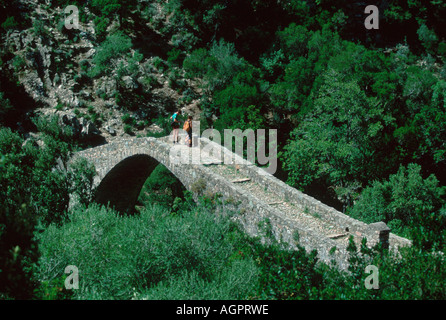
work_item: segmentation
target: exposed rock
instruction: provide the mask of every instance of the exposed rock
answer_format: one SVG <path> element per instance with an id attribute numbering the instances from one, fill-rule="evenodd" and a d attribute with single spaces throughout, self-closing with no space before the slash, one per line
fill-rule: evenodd
<path id="1" fill-rule="evenodd" d="M 22 37 L 21 33 L 17 31 L 14 31 L 7 34 L 5 42 L 6 46 L 10 48 L 8 49 L 11 51 L 18 51 L 22 50 L 22 40 L 21 42 Z"/>
<path id="2" fill-rule="evenodd" d="M 104 128 L 110 135 L 115 136 L 116 136 L 116 130 L 109 126 L 107 126 Z"/>
<path id="3" fill-rule="evenodd" d="M 80 139 L 85 140 L 83 139 L 89 140 L 87 139 L 93 138 L 100 134 L 99 130 L 95 126 L 92 122 L 82 117 L 79 119 L 74 113 L 70 112 L 57 111 L 52 113 L 59 116 L 59 124 L 62 126 L 67 126 L 71 128 L 74 136 Z"/>
<path id="4" fill-rule="evenodd" d="M 103 77 L 95 81 L 96 92 L 100 97 L 104 94 L 108 97 L 112 97 L 115 93 L 117 89 L 117 83 L 115 79 L 111 77 Z"/>
<path id="5" fill-rule="evenodd" d="M 80 119 L 80 124 L 82 128 L 81 133 L 81 138 L 86 138 L 99 134 L 99 132 L 93 123 L 83 118 Z"/>
<path id="6" fill-rule="evenodd" d="M 33 70 L 27 70 L 19 75 L 19 80 L 23 85 L 25 89 L 31 97 L 35 100 L 39 102 L 48 103 L 46 94 L 43 83 L 40 77 L 38 76 L 37 71 Z"/>
<path id="7" fill-rule="evenodd" d="M 22 145 L 22 147 L 23 147 L 28 144 L 30 144 L 35 147 L 42 147 L 44 144 L 43 140 L 41 140 L 40 135 L 32 132 L 30 132 L 26 134 L 26 138 Z"/>
<path id="8" fill-rule="evenodd" d="M 139 87 L 138 83 L 134 81 L 132 77 L 128 76 L 124 76 L 123 78 L 122 76 L 122 80 L 126 88 L 130 90 L 137 89 Z"/>
<path id="9" fill-rule="evenodd" d="M 144 134 L 148 131 L 162 130 L 156 126 L 148 128 L 149 120 L 170 113 L 178 108 L 181 101 L 182 93 L 169 87 L 168 74 L 161 74 L 166 71 L 154 67 L 154 57 L 147 56 L 137 62 L 132 61 L 132 73 L 122 73 L 126 76 L 118 78 L 118 66 L 123 66 L 124 71 L 129 65 L 129 55 L 110 62 L 110 70 L 98 78 L 89 78 L 88 69 L 94 67 L 93 58 L 98 47 L 93 20 L 80 23 L 80 29 L 76 31 L 75 37 L 69 38 L 67 32 L 59 27 L 54 19 L 62 19 L 64 8 L 43 4 L 36 0 L 20 0 L 35 8 L 30 17 L 32 21 L 40 20 L 45 22 L 45 36 L 36 35 L 33 27 L 24 30 L 7 32 L 5 39 L 5 49 L 24 60 L 20 66 L 12 60 L 8 65 L 28 94 L 36 102 L 37 108 L 45 113 L 57 113 L 61 118 L 61 125 L 72 127 L 74 134 L 81 139 L 97 136 L 108 139 L 121 136 L 124 132 L 121 118 L 124 113 L 128 113 L 127 98 L 133 103 L 132 91 L 138 90 L 137 95 L 144 96 L 134 100 L 136 105 L 130 112 L 138 124 L 133 127 L 137 134 Z M 96 113 L 101 115 L 101 131 L 91 122 L 81 117 L 79 112 L 74 113 L 74 108 L 93 107 Z M 197 101 L 188 101 L 187 114 L 199 115 Z M 119 27 L 119 20 L 113 20 L 109 26 L 109 31 Z M 122 89 L 126 89 L 121 93 L 122 99 L 116 99 L 116 94 Z M 88 7 L 83 8 L 86 16 L 90 15 Z"/>
<path id="10" fill-rule="evenodd" d="M 84 59 L 87 59 L 92 58 L 96 51 L 95 49 L 91 49 L 86 53 L 84 55 Z"/>
<path id="11" fill-rule="evenodd" d="M 158 133 L 162 132 L 163 130 L 162 128 L 155 124 L 153 124 L 149 126 L 148 129 L 149 132 Z"/>

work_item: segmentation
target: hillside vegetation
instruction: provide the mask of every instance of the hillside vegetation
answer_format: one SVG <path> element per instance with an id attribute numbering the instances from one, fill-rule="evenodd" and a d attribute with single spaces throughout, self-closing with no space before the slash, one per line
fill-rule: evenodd
<path id="1" fill-rule="evenodd" d="M 446 181 L 446 4 L 441 1 L 374 1 L 379 10 L 379 30 L 366 30 L 363 1 L 316 0 L 267 1 L 241 0 L 219 2 L 204 0 L 70 0 L 0 0 L 0 299 L 441 299 L 445 299 Z M 216 199 L 203 198 L 196 204 L 165 167 L 159 166 L 147 181 L 139 197 L 138 213 L 127 217 L 94 203 L 94 167 L 84 161 L 67 165 L 72 152 L 125 136 L 162 136 L 170 134 L 169 116 L 178 109 L 200 121 L 202 129 L 278 129 L 279 167 L 276 176 L 292 186 L 366 223 L 384 221 L 395 233 L 413 240 L 413 246 L 402 251 L 399 259 L 381 248 L 351 247 L 350 273 L 344 273 L 318 262 L 315 254 L 301 249 L 291 253 L 272 239 L 270 247 L 243 234 L 229 217 L 215 214 Z M 83 275 L 79 290 L 64 290 L 65 266 L 75 264 Z M 371 263 L 379 267 L 380 288 L 374 291 L 364 287 L 365 267 Z M 64 8 L 73 4 L 79 9 L 80 29 L 66 29 Z M 79 200 L 76 206 L 70 207 L 70 194 Z"/>

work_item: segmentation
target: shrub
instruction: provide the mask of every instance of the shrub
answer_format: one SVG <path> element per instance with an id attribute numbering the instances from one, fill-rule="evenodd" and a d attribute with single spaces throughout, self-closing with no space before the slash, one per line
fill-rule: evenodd
<path id="1" fill-rule="evenodd" d="M 4 93 L 2 92 L 0 92 L 0 123 L 2 123 L 5 119 L 10 111 L 12 111 L 13 107 L 9 99 L 4 97 Z"/>
<path id="2" fill-rule="evenodd" d="M 87 205 L 93 201 L 94 197 L 93 183 L 95 175 L 96 175 L 95 166 L 87 161 L 86 158 L 76 159 L 76 160 L 70 164 L 68 172 L 68 179 L 72 184 L 70 192 L 72 195 L 77 196 L 77 203 L 80 205 Z"/>
<path id="3" fill-rule="evenodd" d="M 19 26 L 19 23 L 16 21 L 14 16 L 8 16 L 5 21 L 1 24 L 1 27 L 6 30 L 15 29 Z"/>
<path id="4" fill-rule="evenodd" d="M 156 56 L 157 57 L 153 58 L 153 60 L 152 62 L 154 67 L 159 70 L 161 71 L 165 71 L 164 70 L 166 66 L 165 63 L 160 57 Z"/>
<path id="5" fill-rule="evenodd" d="M 32 276 L 33 266 L 37 259 L 36 243 L 34 237 L 34 233 L 37 227 L 42 228 L 51 223 L 60 224 L 64 219 L 68 204 L 71 187 L 67 180 L 67 174 L 58 166 L 61 161 L 65 166 L 71 146 L 68 142 L 70 138 L 65 136 L 65 131 L 57 126 L 57 119 L 38 118 L 35 122 L 38 129 L 42 130 L 41 138 L 44 144 L 40 147 L 35 141 L 29 140 L 25 142 L 19 135 L 6 128 L 0 129 L 0 272 L 0 297 L 7 298 L 27 299 L 32 297 L 33 291 L 36 286 Z M 83 168 L 76 173 L 78 181 L 84 181 Z"/>
<path id="6" fill-rule="evenodd" d="M 32 293 L 37 284 L 33 279 L 32 266 L 37 260 L 36 244 L 33 233 L 37 222 L 36 216 L 30 201 L 29 196 L 24 196 L 18 193 L 11 195 L 7 201 L 3 197 L 4 195 L 2 191 L 2 199 L 0 203 L 0 280 L 1 284 L 0 291 L 0 299 L 28 299 L 32 297 Z M 0 169 L 1 175 L 5 174 L 4 163 Z M 0 185 L 4 188 L 4 181 L 0 181 Z"/>
<path id="7" fill-rule="evenodd" d="M 133 126 L 129 124 L 125 124 L 123 128 L 124 132 L 130 135 L 133 135 Z"/>
<path id="8" fill-rule="evenodd" d="M 95 66 L 91 71 L 90 76 L 94 77 L 98 76 L 102 74 L 108 70 L 114 65 L 112 60 L 121 56 L 126 53 L 128 53 L 132 46 L 131 39 L 122 32 L 117 32 L 109 36 L 108 36 L 104 42 L 102 42 L 93 58 L 93 62 Z"/>
<path id="9" fill-rule="evenodd" d="M 199 273 L 195 271 L 183 271 L 180 275 L 173 277 L 161 282 L 152 288 L 144 290 L 140 293 L 135 295 L 135 299 L 160 300 L 223 300 L 244 299 L 252 292 L 254 284 L 252 280 L 256 281 L 256 270 L 252 262 L 243 260 L 234 262 L 231 268 L 226 268 L 214 279 L 210 281 L 206 281 L 200 277 Z"/>
<path id="10" fill-rule="evenodd" d="M 384 221 L 393 227 L 393 232 L 399 233 L 406 236 L 415 236 L 419 232 L 427 233 L 420 241 L 416 241 L 416 244 L 430 247 L 437 241 L 441 248 L 441 243 L 445 240 L 440 238 L 445 232 L 444 228 L 445 224 L 444 216 L 439 211 L 444 203 L 442 197 L 444 194 L 444 188 L 440 187 L 437 179 L 433 174 L 423 180 L 420 166 L 415 164 L 410 164 L 406 167 L 401 166 L 396 174 L 390 176 L 388 180 L 381 182 L 377 181 L 363 191 L 360 198 L 355 205 L 348 213 L 354 217 L 369 223 L 380 221 Z"/>
<path id="11" fill-rule="evenodd" d="M 121 119 L 124 124 L 129 124 L 127 125 L 133 126 L 137 123 L 136 122 L 135 118 L 131 115 L 127 113 L 125 113 L 121 118 Z"/>
<path id="12" fill-rule="evenodd" d="M 414 247 L 401 250 L 398 257 L 393 253 L 377 247 L 369 250 L 363 240 L 359 253 L 353 241 L 349 245 L 349 272 L 330 267 L 318 261 L 315 251 L 308 253 L 301 246 L 294 250 L 290 250 L 270 236 L 270 245 L 265 245 L 257 238 L 251 238 L 242 232 L 226 217 L 217 215 L 203 207 L 183 211 L 181 215 L 172 215 L 164 208 L 158 206 L 148 207 L 135 216 L 122 216 L 105 208 L 93 205 L 85 209 L 79 207 L 70 214 L 70 222 L 58 227 L 53 225 L 38 236 L 40 257 L 37 276 L 45 286 L 45 292 L 54 292 L 54 288 L 59 287 L 65 265 L 76 265 L 79 269 L 80 289 L 73 292 L 75 299 L 263 299 L 444 299 L 446 292 L 442 284 L 445 276 L 444 260 L 441 254 L 429 254 Z M 372 264 L 379 268 L 380 290 L 370 290 L 365 287 L 365 266 Z"/>
<path id="13" fill-rule="evenodd" d="M 444 42 L 439 43 L 438 47 L 438 51 L 439 55 L 443 57 L 444 60 L 446 57 L 446 42 L 442 41 Z"/>
<path id="14" fill-rule="evenodd" d="M 153 171 L 145 183 L 142 189 L 138 200 L 146 206 L 150 204 L 156 204 L 171 209 L 176 198 L 184 198 L 184 191 L 185 189 L 181 182 L 163 165 L 159 164 Z"/>
<path id="15" fill-rule="evenodd" d="M 176 48 L 175 48 L 171 50 L 167 53 L 168 57 L 167 60 L 169 64 L 175 65 L 179 66 L 182 65 L 182 60 L 184 59 L 182 51 Z"/>
<path id="16" fill-rule="evenodd" d="M 51 226 L 39 236 L 41 258 L 39 262 L 39 280 L 44 281 L 61 277 L 66 265 L 75 265 L 79 268 L 80 289 L 75 292 L 74 298 L 85 299 L 129 299 L 133 297 L 140 298 L 178 298 L 182 297 L 211 298 L 221 298 L 236 299 L 244 297 L 252 288 L 255 283 L 256 269 L 253 261 L 248 258 L 230 264 L 228 259 L 234 254 L 234 247 L 229 238 L 233 231 L 229 220 L 202 209 L 197 209 L 184 214 L 180 217 L 167 215 L 166 210 L 156 206 L 144 210 L 137 216 L 121 216 L 103 207 L 91 206 L 86 209 L 78 209 L 70 214 L 70 221 L 61 227 Z M 178 286 L 187 280 L 191 281 L 187 287 Z M 221 289 L 208 290 L 213 287 Z"/>
<path id="17" fill-rule="evenodd" d="M 84 59 L 79 62 L 79 67 L 80 67 L 82 71 L 87 72 L 88 68 L 89 70 L 90 64 L 88 60 L 87 60 Z"/>
<path id="18" fill-rule="evenodd" d="M 211 92 L 222 89 L 232 81 L 233 77 L 246 67 L 246 62 L 236 54 L 234 45 L 221 40 L 220 42 L 214 42 L 208 52 L 206 49 L 200 49 L 193 51 L 191 55 L 186 58 L 183 63 L 183 67 L 186 71 L 186 75 L 191 78 L 196 77 L 201 77 L 203 80 L 203 86 Z"/>
<path id="19" fill-rule="evenodd" d="M 95 32 L 97 36 L 98 40 L 102 41 L 103 40 L 106 38 L 107 32 L 106 32 L 109 25 L 110 25 L 111 21 L 108 17 L 102 16 L 98 16 L 93 20 L 95 28 Z"/>
<path id="20" fill-rule="evenodd" d="M 106 16 L 109 16 L 113 14 L 118 12 L 118 11 L 121 7 L 121 5 L 118 0 L 93 0 L 92 2 L 92 6 L 99 12 Z"/>
<path id="21" fill-rule="evenodd" d="M 426 49 L 430 52 L 433 52 L 436 48 L 436 46 L 438 42 L 438 38 L 434 31 L 429 29 L 425 24 L 421 24 L 421 25 L 417 31 L 418 36 L 420 41 L 425 48 Z"/>
<path id="22" fill-rule="evenodd" d="M 20 71 L 26 66 L 26 62 L 24 58 L 18 55 L 14 57 L 12 61 L 12 64 L 16 72 Z"/>
<path id="23" fill-rule="evenodd" d="M 38 19 L 36 19 L 33 24 L 33 30 L 36 36 L 42 36 L 46 35 L 47 32 L 45 28 L 45 24 L 42 20 Z"/>

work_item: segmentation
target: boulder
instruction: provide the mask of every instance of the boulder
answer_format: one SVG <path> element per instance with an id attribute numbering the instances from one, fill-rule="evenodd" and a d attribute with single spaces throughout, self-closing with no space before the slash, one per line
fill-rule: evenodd
<path id="1" fill-rule="evenodd" d="M 132 77 L 128 76 L 124 76 L 123 78 L 122 76 L 122 80 L 124 84 L 125 88 L 131 90 L 136 89 L 140 86 L 138 84 Z"/>
<path id="2" fill-rule="evenodd" d="M 65 126 L 69 126 L 73 131 L 74 136 L 81 139 L 87 139 L 94 138 L 101 133 L 99 131 L 92 122 L 82 117 L 79 119 L 74 113 L 68 112 L 64 112 L 59 114 L 59 121 L 60 125 Z"/>

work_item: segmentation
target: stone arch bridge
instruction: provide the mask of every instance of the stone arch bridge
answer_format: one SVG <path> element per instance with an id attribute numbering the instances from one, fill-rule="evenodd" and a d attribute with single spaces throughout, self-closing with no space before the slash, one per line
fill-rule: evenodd
<path id="1" fill-rule="evenodd" d="M 154 168 L 160 163 L 167 167 L 189 191 L 195 194 L 220 195 L 221 205 L 237 213 L 232 217 L 237 220 L 248 234 L 255 236 L 262 235 L 262 224 L 267 222 L 276 239 L 288 243 L 291 248 L 296 248 L 297 242 L 308 251 L 317 250 L 319 259 L 327 263 L 336 262 L 338 267 L 345 269 L 348 265 L 347 247 L 349 237 L 353 236 L 358 246 L 365 236 L 369 247 L 379 242 L 393 250 L 399 247 L 411 245 L 411 241 L 392 234 L 383 222 L 368 224 L 352 218 L 291 187 L 259 167 L 246 161 L 222 146 L 204 137 L 195 140 L 195 146 L 191 148 L 180 144 L 173 144 L 168 138 L 133 138 L 117 139 L 101 146 L 84 150 L 75 154 L 73 158 L 84 157 L 95 165 L 97 173 L 94 184 L 96 188 L 96 202 L 113 206 L 120 212 L 133 210 L 137 199 L 144 183 Z"/>

